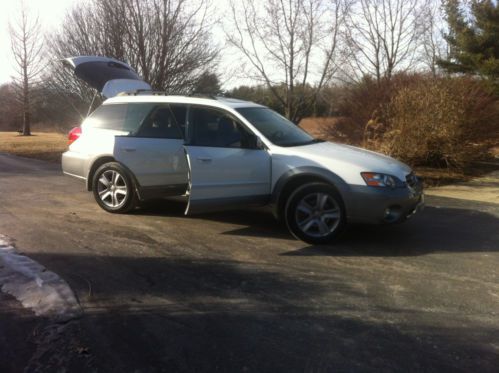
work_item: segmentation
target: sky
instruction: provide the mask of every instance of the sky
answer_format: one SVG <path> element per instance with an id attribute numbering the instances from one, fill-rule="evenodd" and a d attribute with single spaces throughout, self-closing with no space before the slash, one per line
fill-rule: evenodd
<path id="1" fill-rule="evenodd" d="M 11 50 L 10 38 L 8 30 L 9 26 L 9 22 L 15 21 L 22 3 L 22 0 L 2 0 L 2 10 L 0 13 L 0 84 L 11 81 L 11 77 L 14 73 L 14 63 Z M 57 29 L 63 19 L 66 12 L 75 4 L 85 2 L 85 0 L 24 0 L 24 2 L 31 15 L 38 15 L 41 24 L 43 28 L 43 32 L 47 33 Z M 216 40 L 220 40 L 224 38 L 223 29 L 216 29 L 213 36 Z M 217 6 L 226 7 L 228 3 L 227 0 L 216 0 Z M 234 57 L 227 53 L 223 55 L 224 62 L 233 61 Z M 242 81 L 238 79 L 228 85 L 234 85 Z"/>
<path id="2" fill-rule="evenodd" d="M 10 78 L 14 72 L 10 41 L 8 29 L 9 22 L 15 20 L 22 2 L 19 0 L 13 0 L 5 1 L 2 1 L 2 10 L 0 14 L 0 84 L 11 80 Z M 31 14 L 38 15 L 45 32 L 49 32 L 57 27 L 61 21 L 65 13 L 78 0 L 25 0 L 26 5 Z"/>
<path id="3" fill-rule="evenodd" d="M 60 26 L 67 11 L 71 9 L 76 3 L 80 4 L 88 0 L 1 0 L 2 4 L 2 10 L 0 13 L 0 85 L 12 80 L 11 78 L 15 72 L 10 40 L 9 33 L 9 22 L 15 22 L 18 16 L 22 1 L 26 4 L 26 7 L 32 16 L 38 15 L 44 33 L 49 33 L 56 30 Z M 252 81 L 242 78 L 241 74 L 236 74 L 232 71 L 228 72 L 229 66 L 241 66 L 240 56 L 235 55 L 233 51 L 229 51 L 227 48 L 222 48 L 222 52 L 220 56 L 220 61 L 219 72 L 224 72 L 224 87 L 228 88 L 242 84 L 248 84 Z M 223 47 L 225 37 L 224 32 L 221 26 L 216 26 L 212 31 L 214 40 L 218 41 L 219 46 Z M 217 10 L 222 14 L 228 10 L 229 0 L 214 0 Z"/>
<path id="4" fill-rule="evenodd" d="M 9 34 L 8 30 L 9 26 L 9 22 L 15 22 L 19 17 L 18 15 L 23 1 L 31 16 L 38 16 L 42 27 L 42 31 L 46 34 L 56 30 L 60 25 L 67 11 L 71 9 L 75 4 L 85 3 L 90 0 L 2 0 L 2 9 L 0 13 L 0 84 L 11 81 L 14 74 L 14 63 L 12 54 Z M 219 63 L 218 72 L 221 77 L 223 89 L 229 89 L 244 84 L 251 84 L 256 83 L 247 75 L 244 67 L 246 62 L 243 56 L 232 48 L 228 48 L 225 42 L 225 33 L 222 25 L 218 24 L 213 27 L 212 32 L 213 39 L 221 49 L 219 57 Z M 214 4 L 217 14 L 223 15 L 229 13 L 229 0 L 213 0 L 212 4 Z M 261 4 L 264 4 L 266 0 L 261 0 Z"/>

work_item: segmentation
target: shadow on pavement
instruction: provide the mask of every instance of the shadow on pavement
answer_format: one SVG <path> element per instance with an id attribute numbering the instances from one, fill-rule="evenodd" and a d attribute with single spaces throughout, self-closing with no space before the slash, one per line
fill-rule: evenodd
<path id="1" fill-rule="evenodd" d="M 487 213 L 464 209 L 427 207 L 422 213 L 411 220 L 400 225 L 388 226 L 353 226 L 348 228 L 335 244 L 324 246 L 308 246 L 295 251 L 285 253 L 281 255 L 314 256 L 320 255 L 333 256 L 414 256 L 437 252 L 459 253 L 464 252 L 494 252 L 499 251 L 499 218 L 491 214 Z"/>
<path id="2" fill-rule="evenodd" d="M 434 207 L 430 206 L 407 222 L 395 225 L 351 225 L 332 245 L 309 246 L 281 254 L 281 255 L 298 256 L 411 256 L 423 255 L 434 252 L 488 252 L 499 251 L 499 218 L 494 214 L 486 212 L 487 205 L 482 204 L 482 212 L 468 208 L 471 203 L 445 198 L 437 198 L 447 204 L 454 203 L 455 207 Z M 221 233 L 232 236 L 271 238 L 294 240 L 283 224 L 279 224 L 270 213 L 262 210 L 245 210 L 209 214 L 185 218 L 196 220 L 209 220 L 239 225 L 243 227 Z M 184 204 L 169 202 L 161 202 L 136 213 L 145 215 L 176 216 L 183 214 Z"/>
<path id="3" fill-rule="evenodd" d="M 490 327 L 457 325 L 456 321 L 434 326 L 433 315 L 408 309 L 383 309 L 384 317 L 381 322 L 374 305 L 367 313 L 362 300 L 367 296 L 331 273 L 324 278 L 306 279 L 260 269 L 247 264 L 201 260 L 179 260 L 156 258 L 39 254 L 32 257 L 53 266 L 71 268 L 66 277 L 80 297 L 86 297 L 83 316 L 74 327 L 57 335 L 57 343 L 41 346 L 45 353 L 38 355 L 46 371 L 58 371 L 58 357 L 74 371 L 135 372 L 306 372 L 361 371 L 493 371 L 496 367 L 497 355 L 492 346 L 499 331 Z M 407 313 L 411 314 L 411 322 L 389 323 L 390 315 Z M 93 274 L 91 290 L 72 273 L 82 276 Z M 5 342 L 0 357 L 9 355 L 8 350 L 18 348 Z M 0 308 L 0 320 L 9 313 Z M 30 368 L 38 366 L 40 361 L 30 361 Z M 16 323 L 16 315 L 9 314 L 11 322 Z"/>

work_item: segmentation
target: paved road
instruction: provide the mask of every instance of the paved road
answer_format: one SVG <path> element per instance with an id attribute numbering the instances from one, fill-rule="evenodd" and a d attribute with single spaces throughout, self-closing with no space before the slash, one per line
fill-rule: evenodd
<path id="1" fill-rule="evenodd" d="M 63 277 L 73 289 L 83 309 L 83 316 L 64 325 L 36 317 L 10 297 L 0 293 L 0 371 L 54 371 L 61 367 L 71 371 L 134 372 L 178 371 L 267 372 L 392 371 L 496 371 L 499 364 L 499 204 L 430 196 L 427 209 L 406 224 L 387 227 L 354 227 L 334 246 L 314 247 L 295 240 L 264 211 L 220 213 L 193 218 L 182 216 L 182 204 L 161 201 L 131 215 L 111 215 L 99 209 L 81 182 L 62 176 L 57 165 L 0 155 L 0 233 L 13 239 L 17 249 Z"/>

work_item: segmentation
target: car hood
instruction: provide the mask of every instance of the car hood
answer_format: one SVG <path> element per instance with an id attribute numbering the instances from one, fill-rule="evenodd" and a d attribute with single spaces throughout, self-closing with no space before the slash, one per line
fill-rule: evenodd
<path id="1" fill-rule="evenodd" d="M 334 172 L 340 174 L 343 172 L 356 172 L 360 177 L 360 172 L 376 172 L 383 173 L 395 176 L 404 182 L 406 175 L 411 172 L 411 168 L 405 164 L 395 159 L 385 155 L 357 147 L 329 142 L 321 142 L 309 145 L 286 148 L 294 154 L 318 163 L 330 169 Z M 345 171 L 344 167 L 352 167 Z"/>

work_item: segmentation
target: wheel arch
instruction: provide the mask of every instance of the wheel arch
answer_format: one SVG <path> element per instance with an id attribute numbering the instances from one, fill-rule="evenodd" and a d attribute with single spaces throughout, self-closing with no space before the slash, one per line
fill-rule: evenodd
<path id="1" fill-rule="evenodd" d="M 87 191 L 92 191 L 92 181 L 95 173 L 99 167 L 106 163 L 112 162 L 116 162 L 116 160 L 113 156 L 109 155 L 104 155 L 106 156 L 101 156 L 95 159 L 92 163 L 89 169 L 86 180 L 86 185 Z"/>
<path id="2" fill-rule="evenodd" d="M 350 188 L 346 182 L 337 175 L 330 171 L 315 167 L 304 167 L 290 170 L 281 176 L 276 183 L 272 193 L 271 203 L 273 204 L 274 214 L 280 221 L 282 218 L 287 199 L 293 192 L 295 190 L 302 185 L 317 182 L 325 183 L 332 186 L 338 193 L 341 198 L 345 208 L 348 210 L 348 192 Z"/>
<path id="3" fill-rule="evenodd" d="M 101 166 L 106 163 L 113 162 L 119 163 L 126 171 L 129 175 L 133 181 L 135 190 L 140 200 L 141 198 L 140 189 L 140 185 L 138 181 L 132 171 L 122 163 L 117 161 L 113 156 L 109 155 L 104 155 L 106 156 L 101 156 L 94 160 L 89 170 L 86 181 L 86 185 L 87 191 L 92 191 L 92 184 L 94 175 L 97 170 Z"/>

